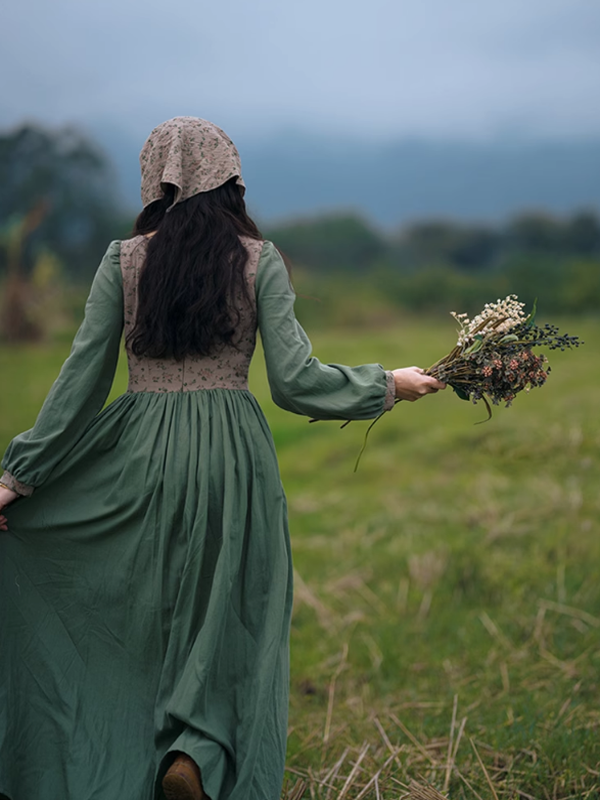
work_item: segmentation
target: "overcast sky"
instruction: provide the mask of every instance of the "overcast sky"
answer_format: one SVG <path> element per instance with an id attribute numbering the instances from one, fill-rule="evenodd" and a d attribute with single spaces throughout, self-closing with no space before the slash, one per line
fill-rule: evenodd
<path id="1" fill-rule="evenodd" d="M 7 127 L 28 118 L 56 124 L 70 122 L 113 128 L 138 137 L 166 118 L 183 113 L 205 117 L 222 125 L 231 135 L 260 136 L 295 130 L 355 138 L 389 139 L 407 135 L 467 138 L 600 136 L 600 2 L 596 0 L 303 0 L 49 0 L 11 0 L 0 10 L 0 126 Z"/>

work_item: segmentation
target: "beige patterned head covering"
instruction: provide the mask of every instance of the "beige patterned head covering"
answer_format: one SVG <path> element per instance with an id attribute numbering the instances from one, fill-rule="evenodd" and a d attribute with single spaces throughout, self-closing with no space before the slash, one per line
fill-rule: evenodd
<path id="1" fill-rule="evenodd" d="M 239 154 L 234 144 L 220 128 L 208 121 L 193 117 L 177 117 L 163 123 L 154 129 L 146 141 L 140 154 L 142 203 L 144 207 L 164 196 L 162 184 L 169 183 L 176 186 L 174 205 L 195 195 L 215 189 L 233 177 L 237 177 L 237 185 L 245 186 L 241 176 L 241 166 Z"/>

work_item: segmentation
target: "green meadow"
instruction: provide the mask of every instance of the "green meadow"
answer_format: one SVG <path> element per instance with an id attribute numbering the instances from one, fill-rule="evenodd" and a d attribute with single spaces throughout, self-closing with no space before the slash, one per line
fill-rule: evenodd
<path id="1" fill-rule="evenodd" d="M 256 357 L 250 383 L 271 424 L 288 498 L 295 564 L 295 608 L 293 616 L 287 798 L 319 800 L 474 798 L 529 798 L 553 800 L 600 797 L 600 378 L 598 368 L 600 319 L 563 320 L 560 328 L 586 341 L 578 351 L 550 353 L 552 371 L 546 386 L 517 397 L 512 409 L 496 408 L 488 423 L 484 406 L 460 401 L 450 389 L 415 403 L 400 403 L 374 426 L 357 472 L 353 469 L 369 423 L 314 422 L 281 411 L 271 403 L 261 354 Z M 312 336 L 315 353 L 322 361 L 355 364 L 377 361 L 389 368 L 430 364 L 451 349 L 456 338 L 452 319 L 407 317 L 396 324 L 381 319 L 381 327 L 319 328 Z M 0 430 L 3 447 L 17 431 L 29 427 L 70 345 L 1 348 L 2 391 Z M 126 387 L 125 364 L 120 363 L 113 396 Z"/>

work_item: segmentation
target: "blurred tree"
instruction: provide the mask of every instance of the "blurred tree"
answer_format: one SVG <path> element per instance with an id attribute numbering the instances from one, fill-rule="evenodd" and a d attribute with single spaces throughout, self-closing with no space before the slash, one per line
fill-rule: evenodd
<path id="1" fill-rule="evenodd" d="M 570 223 L 542 212 L 528 212 L 519 215 L 509 223 L 505 231 L 505 248 L 507 252 L 518 253 L 542 254 L 558 256 L 569 252 L 572 244 L 570 240 Z"/>
<path id="2" fill-rule="evenodd" d="M 33 340 L 40 337 L 41 329 L 34 321 L 30 312 L 32 296 L 31 288 L 22 268 L 23 248 L 30 234 L 38 228 L 47 212 L 47 204 L 41 200 L 25 214 L 19 215 L 13 214 L 9 220 L 0 231 L 0 242 L 5 245 L 7 273 L 3 296 L 2 311 L 0 322 L 0 332 L 4 338 L 13 341 Z"/>
<path id="3" fill-rule="evenodd" d="M 19 269 L 24 275 L 30 272 L 41 248 L 53 251 L 72 275 L 89 276 L 93 271 L 121 219 L 115 199 L 115 182 L 111 167 L 97 147 L 74 128 L 67 127 L 54 132 L 32 125 L 25 125 L 12 131 L 0 134 L 0 230 L 26 219 L 33 209 L 43 205 L 45 212 L 38 224 L 20 239 Z M 2 266 L 7 267 L 8 255 L 5 248 L 0 255 Z"/>
<path id="4" fill-rule="evenodd" d="M 583 256 L 600 255 L 600 222 L 596 216 L 590 211 L 588 212 L 580 212 L 574 215 L 568 222 L 566 228 L 566 239 L 567 249 L 572 253 Z"/>
<path id="5" fill-rule="evenodd" d="M 388 250 L 387 242 L 363 220 L 356 215 L 346 214 L 342 215 L 329 215 L 311 220 L 306 220 L 279 226 L 267 235 L 292 261 L 304 266 L 326 270 L 341 269 L 365 270 L 385 256 Z"/>
<path id="6" fill-rule="evenodd" d="M 397 240 L 397 251 L 400 262 L 406 265 L 417 266 L 448 264 L 470 271 L 487 269 L 496 259 L 502 238 L 500 233 L 483 225 L 467 225 L 435 220 L 420 223 L 416 223 L 403 230 Z"/>

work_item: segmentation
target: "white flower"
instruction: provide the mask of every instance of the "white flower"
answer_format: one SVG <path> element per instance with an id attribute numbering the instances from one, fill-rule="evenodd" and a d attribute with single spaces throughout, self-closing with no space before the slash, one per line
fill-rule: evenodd
<path id="1" fill-rule="evenodd" d="M 524 312 L 525 304 L 520 302 L 516 295 L 509 295 L 502 300 L 498 299 L 495 303 L 486 303 L 482 311 L 470 321 L 467 314 L 451 312 L 452 316 L 456 319 L 460 326 L 457 343 L 458 346 L 468 345 L 473 342 L 476 334 L 485 336 L 492 333 L 506 333 L 515 327 L 523 323 L 528 318 Z"/>

